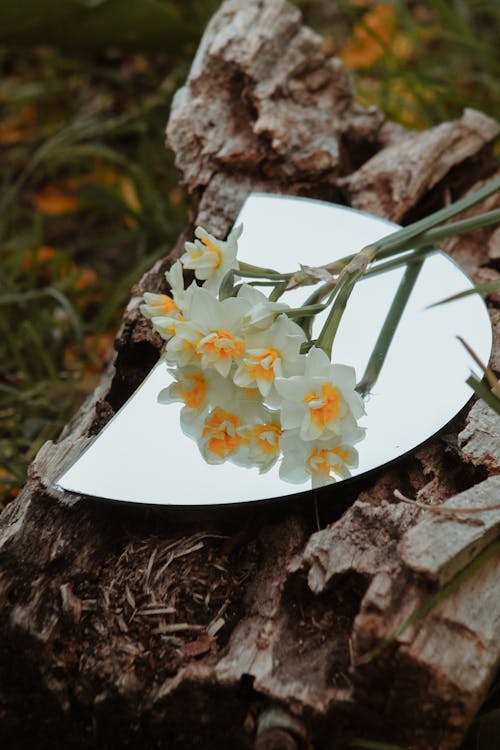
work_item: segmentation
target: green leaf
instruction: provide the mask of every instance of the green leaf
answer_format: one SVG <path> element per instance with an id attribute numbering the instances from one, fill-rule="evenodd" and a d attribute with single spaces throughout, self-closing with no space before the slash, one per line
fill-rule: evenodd
<path id="1" fill-rule="evenodd" d="M 427 614 L 458 589 L 462 585 L 473 576 L 492 558 L 500 553 L 500 541 L 495 541 L 485 549 L 441 588 L 426 598 L 419 607 L 385 638 L 380 641 L 378 645 L 358 660 L 358 663 L 367 663 L 377 657 L 403 633 L 409 628 L 425 618 Z"/>
<path id="2" fill-rule="evenodd" d="M 475 294 L 487 295 L 500 289 L 500 279 L 499 279 L 487 282 L 484 282 L 473 287 L 445 298 L 429 306 L 428 309 L 438 306 Z"/>
<path id="3" fill-rule="evenodd" d="M 488 404 L 496 413 L 500 415 L 500 399 L 492 393 L 491 389 L 482 381 L 478 379 L 472 374 L 466 381 L 476 394 L 476 395 Z"/>

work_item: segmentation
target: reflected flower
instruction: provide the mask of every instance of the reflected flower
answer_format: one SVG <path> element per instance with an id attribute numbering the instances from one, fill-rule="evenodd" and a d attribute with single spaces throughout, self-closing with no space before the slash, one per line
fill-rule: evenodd
<path id="1" fill-rule="evenodd" d="M 230 411 L 226 411 L 219 407 L 215 407 L 205 419 L 199 444 L 200 449 L 203 456 L 208 463 L 212 464 L 222 463 L 238 450 L 243 440 L 241 433 L 241 422 L 239 417 Z"/>
<path id="2" fill-rule="evenodd" d="M 358 464 L 358 454 L 354 446 L 331 441 L 305 441 L 300 438 L 298 430 L 284 432 L 281 441 L 281 446 L 283 454 L 283 460 L 280 467 L 280 477 L 284 480 L 293 483 L 303 483 L 310 476 L 313 488 L 320 487 L 335 482 L 337 477 L 343 479 L 350 477 L 352 468 L 356 468 Z M 364 434 L 359 434 L 358 439 L 362 438 Z"/>
<path id="3" fill-rule="evenodd" d="M 171 372 L 175 379 L 171 385 L 161 391 L 158 397 L 158 403 L 164 403 L 180 402 L 190 409 L 201 409 L 205 406 L 207 399 L 208 382 L 204 372 L 195 367 L 186 367 L 184 368 L 177 368 Z"/>
<path id="4" fill-rule="evenodd" d="M 248 454 L 247 466 L 257 466 L 260 474 L 269 470 L 277 460 L 280 454 L 281 425 L 278 412 L 272 412 L 266 409 L 267 413 L 265 418 L 261 417 L 250 427 L 248 428 L 245 436 L 246 440 L 245 448 Z"/>

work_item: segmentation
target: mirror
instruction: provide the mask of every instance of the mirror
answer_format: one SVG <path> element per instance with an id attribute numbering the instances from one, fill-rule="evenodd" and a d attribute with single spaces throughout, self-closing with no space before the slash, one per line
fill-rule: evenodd
<path id="1" fill-rule="evenodd" d="M 484 301 L 476 294 L 436 307 L 429 306 L 472 285 L 461 269 L 445 254 L 437 251 L 425 257 L 413 279 L 408 297 L 379 375 L 364 399 L 365 415 L 359 419 L 360 433 L 355 439 L 353 455 L 338 453 L 338 463 L 332 455 L 303 455 L 296 443 L 291 451 L 284 445 L 286 461 L 276 437 L 281 415 L 272 411 L 262 418 L 263 398 L 257 393 L 235 395 L 236 388 L 225 393 L 223 405 L 211 402 L 212 426 L 206 422 L 207 413 L 187 413 L 184 404 L 172 400 L 180 377 L 161 360 L 127 403 L 56 484 L 66 491 L 125 502 L 178 506 L 204 506 L 243 503 L 281 498 L 310 490 L 315 485 L 329 483 L 332 496 L 345 479 L 366 474 L 411 451 L 441 430 L 473 396 L 465 381 L 473 369 L 480 378 L 481 374 L 456 338 L 460 334 L 485 362 L 489 359 L 492 341 L 491 325 Z M 399 228 L 394 224 L 349 208 L 308 199 L 252 193 L 246 201 L 234 225 L 244 224 L 238 251 L 238 260 L 283 271 L 297 270 L 300 264 L 319 266 L 353 252 Z M 351 296 L 334 343 L 332 362 L 354 367 L 358 381 L 362 378 L 396 293 L 403 285 L 409 264 L 361 279 Z M 251 424 L 260 426 L 261 443 L 240 445 L 212 443 L 217 448 L 215 461 L 207 445 L 216 434 L 208 431 L 226 417 L 215 410 L 232 404 L 233 413 L 252 413 Z M 312 290 L 308 286 L 288 292 L 283 300 L 293 308 L 302 304 Z M 317 469 L 328 458 L 333 467 L 325 482 L 306 467 L 316 463 Z M 317 315 L 313 330 L 319 332 L 327 312 Z"/>

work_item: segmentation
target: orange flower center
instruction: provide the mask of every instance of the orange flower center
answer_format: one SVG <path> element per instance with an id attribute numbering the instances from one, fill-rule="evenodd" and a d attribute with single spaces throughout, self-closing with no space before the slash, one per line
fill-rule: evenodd
<path id="1" fill-rule="evenodd" d="M 203 353 L 210 355 L 213 359 L 238 358 L 243 354 L 243 342 L 235 337 L 230 332 L 223 330 L 218 330 L 209 334 L 202 339 L 199 346 Z"/>
<path id="2" fill-rule="evenodd" d="M 311 473 L 320 473 L 329 476 L 332 469 L 336 471 L 336 466 L 332 466 L 329 461 L 329 455 L 331 451 L 324 449 L 320 449 L 316 448 L 307 458 L 307 465 Z"/>
<path id="3" fill-rule="evenodd" d="M 252 358 L 245 366 L 252 378 L 256 379 L 273 380 L 275 375 L 273 366 L 275 361 L 281 356 L 278 351 L 272 348 L 266 348 L 262 353 Z"/>
<path id="4" fill-rule="evenodd" d="M 276 453 L 279 449 L 279 444 L 281 432 L 281 429 L 279 425 L 272 423 L 256 425 L 252 430 L 252 435 L 256 440 L 260 449 L 265 453 L 271 454 L 272 453 Z"/>
<path id="5" fill-rule="evenodd" d="M 197 374 L 188 376 L 188 379 L 191 383 L 191 387 L 184 387 L 180 382 L 178 387 L 179 393 L 186 405 L 191 408 L 199 408 L 203 405 L 206 396 L 207 384 L 205 378 L 200 374 Z"/>
<path id="6" fill-rule="evenodd" d="M 242 440 L 236 429 L 240 426 L 240 421 L 236 415 L 227 412 L 217 407 L 206 420 L 202 435 L 208 438 L 208 449 L 220 457 L 224 458 L 239 447 Z"/>
<path id="7" fill-rule="evenodd" d="M 303 402 L 309 404 L 311 420 L 319 427 L 323 427 L 333 420 L 339 414 L 340 404 L 340 395 L 337 389 L 329 383 L 324 383 L 321 388 L 321 394 L 314 392 L 308 394 L 304 397 Z"/>
<path id="8" fill-rule="evenodd" d="M 203 238 L 201 241 L 214 256 L 214 257 L 211 261 L 215 269 L 220 267 L 222 260 L 223 256 L 221 251 L 218 246 L 207 238 Z"/>
<path id="9" fill-rule="evenodd" d="M 154 305 L 162 315 L 169 316 L 174 312 L 178 310 L 178 308 L 174 301 L 169 295 L 161 294 L 159 299 Z"/>

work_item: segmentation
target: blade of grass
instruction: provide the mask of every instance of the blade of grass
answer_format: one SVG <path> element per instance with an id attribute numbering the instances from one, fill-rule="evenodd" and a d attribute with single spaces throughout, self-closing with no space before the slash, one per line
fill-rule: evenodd
<path id="1" fill-rule="evenodd" d="M 498 279 L 482 283 L 468 289 L 445 298 L 428 306 L 428 309 L 442 305 L 474 294 L 487 295 L 500 289 L 500 280 Z"/>
<path id="2" fill-rule="evenodd" d="M 469 386 L 470 386 L 477 396 L 487 403 L 499 416 L 500 414 L 500 398 L 496 397 L 485 383 L 472 374 L 466 381 Z"/>
<path id="3" fill-rule="evenodd" d="M 429 614 L 434 608 L 456 591 L 495 556 L 500 553 L 500 540 L 497 540 L 488 547 L 440 589 L 426 598 L 419 607 L 385 638 L 381 640 L 379 644 L 358 660 L 357 664 L 365 664 L 377 657 L 393 643 L 404 632 L 410 627 L 416 624 Z"/>

